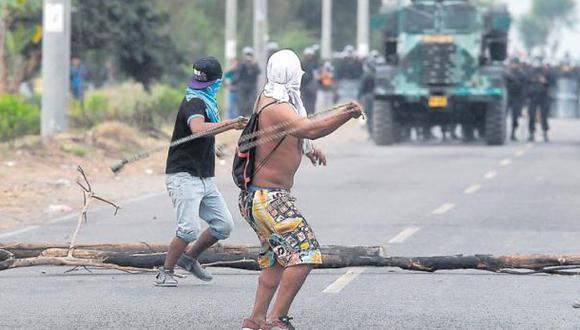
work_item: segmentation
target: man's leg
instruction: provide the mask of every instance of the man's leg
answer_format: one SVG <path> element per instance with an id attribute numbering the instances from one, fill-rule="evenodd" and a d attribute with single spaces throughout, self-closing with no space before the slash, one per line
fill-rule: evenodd
<path id="1" fill-rule="evenodd" d="M 179 258 L 183 253 L 189 243 L 178 237 L 174 237 L 170 244 L 165 260 L 164 265 L 164 269 L 169 271 L 173 270 Z"/>
<path id="2" fill-rule="evenodd" d="M 167 188 L 176 212 L 177 220 L 177 227 L 176 236 L 171 240 L 164 264 L 164 269 L 168 271 L 172 271 L 190 242 L 197 240 L 201 227 L 199 216 L 201 202 L 203 195 L 203 188 L 202 184 L 199 180 L 186 173 L 179 173 L 177 174 L 169 175 L 167 181 Z"/>
<path id="3" fill-rule="evenodd" d="M 204 230 L 197 240 L 193 244 L 189 245 L 185 251 L 185 254 L 194 259 L 197 259 L 201 253 L 218 242 L 218 239 L 212 236 L 208 227 L 206 230 Z"/>
<path id="4" fill-rule="evenodd" d="M 291 305 L 295 297 L 299 291 L 313 267 L 312 265 L 297 265 L 295 266 L 287 267 L 284 271 L 282 275 L 278 292 L 274 306 L 268 318 L 272 320 L 276 320 L 281 317 L 287 316 Z"/>
<path id="5" fill-rule="evenodd" d="M 186 251 L 184 255 L 178 260 L 178 265 L 193 274 L 200 279 L 206 281 L 212 280 L 212 275 L 205 269 L 201 265 L 197 259 L 203 252 L 220 240 L 228 238 L 233 228 L 233 219 L 221 194 L 216 186 L 213 178 L 202 179 L 204 188 L 204 194 L 201 200 L 199 210 L 199 216 L 210 225 L 209 226 Z"/>
<path id="6" fill-rule="evenodd" d="M 187 254 L 195 259 L 204 251 L 216 243 L 220 240 L 224 240 L 228 238 L 233 230 L 234 225 L 232 216 L 222 195 L 218 189 L 213 178 L 203 179 L 206 189 L 206 193 L 201 202 L 200 209 L 200 217 L 208 223 L 209 227 L 203 232 L 195 243 L 187 250 Z"/>
<path id="7" fill-rule="evenodd" d="M 521 106 L 519 101 L 515 102 L 513 102 L 513 103 L 510 107 L 511 114 L 512 120 L 512 125 L 511 138 L 512 142 L 517 140 L 516 134 L 519 124 L 518 122 L 521 115 Z"/>
<path id="8" fill-rule="evenodd" d="M 548 97 L 546 100 L 542 105 L 541 108 L 541 122 L 544 136 L 544 140 L 545 142 L 549 142 L 548 133 L 549 129 L 549 125 L 548 121 L 550 110 L 551 103 Z"/>
<path id="9" fill-rule="evenodd" d="M 537 99 L 532 99 L 532 101 L 529 107 L 529 140 L 532 141 L 534 140 L 535 129 L 536 123 L 537 109 L 538 105 L 534 102 L 537 102 Z"/>
<path id="10" fill-rule="evenodd" d="M 281 279 L 284 269 L 280 264 L 276 263 L 273 267 L 264 269 L 261 272 L 259 279 L 254 306 L 251 318 L 258 321 L 266 321 L 266 315 L 272 299 Z"/>
<path id="11" fill-rule="evenodd" d="M 238 116 L 244 116 L 248 115 L 245 113 L 245 108 L 247 101 L 247 94 L 245 90 L 246 89 L 239 89 L 238 92 L 237 102 L 238 106 Z"/>

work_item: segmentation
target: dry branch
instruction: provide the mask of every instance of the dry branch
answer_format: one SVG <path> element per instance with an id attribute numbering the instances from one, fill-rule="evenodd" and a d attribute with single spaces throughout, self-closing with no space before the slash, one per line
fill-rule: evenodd
<path id="1" fill-rule="evenodd" d="M 69 242 L 67 257 L 72 257 L 73 250 L 75 249 L 75 243 L 78 236 L 83 223 L 87 223 L 87 212 L 91 202 L 95 199 L 108 204 L 115 208 L 115 216 L 120 208 L 121 207 L 114 203 L 96 195 L 95 194 L 89 181 L 84 171 L 81 166 L 77 166 L 77 171 L 81 174 L 83 183 L 79 178 L 76 183 L 82 189 L 83 195 L 83 205 L 80 213 L 78 218 L 77 225 L 71 237 L 70 244 Z"/>
<path id="2" fill-rule="evenodd" d="M 382 247 L 378 246 L 322 246 L 323 264 L 318 268 L 340 268 L 357 266 L 376 267 L 396 267 L 404 270 L 430 272 L 446 270 L 474 269 L 501 273 L 524 274 L 544 273 L 574 275 L 579 273 L 573 270 L 580 269 L 580 255 L 563 256 L 557 255 L 497 256 L 490 255 L 419 257 L 404 257 L 386 256 Z M 119 244 L 92 244 L 78 245 L 69 257 L 67 245 L 27 244 L 0 244 L 0 270 L 11 268 L 41 265 L 65 265 L 95 267 L 105 267 L 109 268 L 120 267 L 124 269 L 151 269 L 162 265 L 165 257 L 166 245 L 141 243 Z M 254 270 L 258 269 L 257 259 L 260 248 L 256 246 L 241 246 L 217 245 L 204 252 L 199 261 L 207 266 Z"/>

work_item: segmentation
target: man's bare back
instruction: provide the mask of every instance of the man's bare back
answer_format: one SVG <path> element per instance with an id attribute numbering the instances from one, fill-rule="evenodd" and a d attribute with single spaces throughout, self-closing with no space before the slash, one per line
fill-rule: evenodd
<path id="1" fill-rule="evenodd" d="M 261 187 L 291 189 L 294 183 L 294 177 L 300 165 L 302 157 L 302 138 L 314 140 L 329 134 L 352 118 L 358 118 L 362 113 L 362 109 L 358 108 L 348 110 L 322 121 L 312 121 L 307 118 L 300 117 L 289 103 L 279 102 L 266 107 L 260 115 L 259 130 L 267 130 L 270 126 L 278 125 L 285 122 L 292 123 L 287 129 L 291 131 L 262 167 L 252 180 L 252 184 Z M 277 139 L 260 145 L 256 149 L 255 165 L 259 166 L 262 162 L 272 151 L 281 140 Z M 326 159 L 324 155 L 318 148 L 314 148 L 313 152 L 307 155 L 314 165 L 319 164 L 326 165 Z M 268 104 L 277 101 L 272 98 L 261 96 L 254 111 L 258 111 Z M 268 133 L 263 137 L 268 137 Z"/>

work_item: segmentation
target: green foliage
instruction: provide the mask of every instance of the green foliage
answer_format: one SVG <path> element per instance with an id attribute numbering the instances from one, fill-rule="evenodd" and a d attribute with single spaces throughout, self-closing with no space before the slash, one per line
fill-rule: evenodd
<path id="1" fill-rule="evenodd" d="M 534 0 L 532 6 L 532 14 L 540 19 L 544 19 L 551 23 L 558 21 L 563 24 L 571 24 L 574 17 L 576 6 L 576 2 L 573 0 Z"/>
<path id="2" fill-rule="evenodd" d="M 529 52 L 536 47 L 547 45 L 549 38 L 554 37 L 556 41 L 562 28 L 573 28 L 575 24 L 575 16 L 576 2 L 573 0 L 533 0 L 530 13 L 522 18 L 519 23 L 519 31 L 525 46 Z"/>
<path id="3" fill-rule="evenodd" d="M 69 114 L 69 118 L 73 125 L 77 127 L 91 127 L 106 120 L 114 119 L 109 106 L 107 97 L 98 93 L 96 93 L 88 96 L 83 106 L 78 100 L 73 102 Z"/>
<path id="4" fill-rule="evenodd" d="M 176 113 L 183 98 L 184 92 L 166 85 L 154 85 L 148 94 L 142 87 L 134 83 L 125 83 L 118 86 L 98 90 L 88 93 L 84 106 L 77 102 L 73 102 L 69 116 L 74 127 L 91 128 L 105 121 L 117 121 L 131 123 L 144 130 L 156 130 L 164 123 L 168 123 L 174 120 Z"/>
<path id="5" fill-rule="evenodd" d="M 0 95 L 6 92 L 15 93 L 18 89 L 21 82 L 29 79 L 38 72 L 40 65 L 42 29 L 41 24 L 42 15 L 41 11 L 42 7 L 42 0 L 0 0 L 0 48 L 0 72 L 4 72 L 0 77 Z"/>
<path id="6" fill-rule="evenodd" d="M 170 14 L 170 20 L 169 25 L 173 36 L 182 53 L 190 54 L 186 61 L 185 72 L 189 72 L 189 63 L 197 58 L 208 55 L 212 55 L 222 59 L 224 50 L 225 1 L 205 0 L 173 0 L 159 2 L 159 7 Z M 278 43 L 280 47 L 292 48 L 299 53 L 306 47 L 319 42 L 321 35 L 321 0 L 268 0 L 269 34 L 269 39 Z M 333 48 L 340 51 L 347 44 L 356 44 L 356 1 L 350 0 L 333 0 Z M 238 54 L 244 46 L 253 46 L 253 0 L 238 0 L 237 33 Z M 371 30 L 371 36 L 373 47 L 381 47 L 381 29 Z M 371 13 L 378 13 L 381 5 L 381 0 L 370 0 Z"/>
<path id="7" fill-rule="evenodd" d="M 314 37 L 312 32 L 307 30 L 303 27 L 298 25 L 299 26 L 290 27 L 284 31 L 277 31 L 271 34 L 272 39 L 277 41 L 281 48 L 289 48 L 294 50 L 300 52 L 309 46 L 313 45 L 314 43 L 318 43 L 318 40 Z"/>
<path id="8" fill-rule="evenodd" d="M 72 48 L 74 54 L 80 55 L 90 51 L 101 53 L 102 57 L 113 58 L 122 72 L 143 85 L 148 92 L 152 82 L 161 78 L 164 74 L 174 72 L 176 67 L 173 63 L 182 63 L 182 58 L 168 30 L 169 16 L 159 11 L 155 0 L 127 1 L 93 0 L 89 1 L 76 0 L 75 4 L 76 10 L 72 20 Z"/>
<path id="9" fill-rule="evenodd" d="M 70 143 L 66 143 L 62 145 L 61 146 L 61 150 L 65 152 L 70 153 L 76 156 L 80 157 L 84 157 L 89 153 L 88 149 L 80 145 Z"/>
<path id="10" fill-rule="evenodd" d="M 166 85 L 158 85 L 153 88 L 153 90 L 150 103 L 150 107 L 152 110 L 162 121 L 169 122 L 173 121 L 184 96 L 184 92 L 178 89 L 174 89 Z"/>
<path id="11" fill-rule="evenodd" d="M 39 108 L 25 102 L 19 97 L 11 95 L 7 95 L 5 96 L 0 96 L 0 141 L 9 141 L 13 143 L 16 138 L 17 137 L 29 134 L 38 134 L 40 126 L 40 112 Z"/>
<path id="12" fill-rule="evenodd" d="M 531 15 L 527 15 L 520 19 L 519 26 L 519 32 L 525 47 L 529 52 L 536 47 L 542 45 L 546 44 L 549 34 L 549 28 L 545 21 L 535 16 Z"/>

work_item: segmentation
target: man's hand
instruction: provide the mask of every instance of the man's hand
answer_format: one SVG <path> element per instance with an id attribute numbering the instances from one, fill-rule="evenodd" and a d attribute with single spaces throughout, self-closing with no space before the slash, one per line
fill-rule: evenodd
<path id="1" fill-rule="evenodd" d="M 247 124 L 249 120 L 249 119 L 245 117 L 240 116 L 236 118 L 229 120 L 228 124 L 233 124 L 233 129 L 238 130 L 243 130 Z"/>
<path id="2" fill-rule="evenodd" d="M 345 111 L 350 114 L 352 118 L 358 118 L 362 116 L 364 116 L 364 114 L 362 106 L 357 102 L 353 102 L 355 101 L 349 103 L 346 110 Z"/>
<path id="3" fill-rule="evenodd" d="M 327 166 L 327 161 L 326 157 L 322 151 L 318 148 L 313 146 L 313 150 L 307 154 L 306 155 L 311 161 L 314 166 L 322 165 L 323 166 Z"/>

